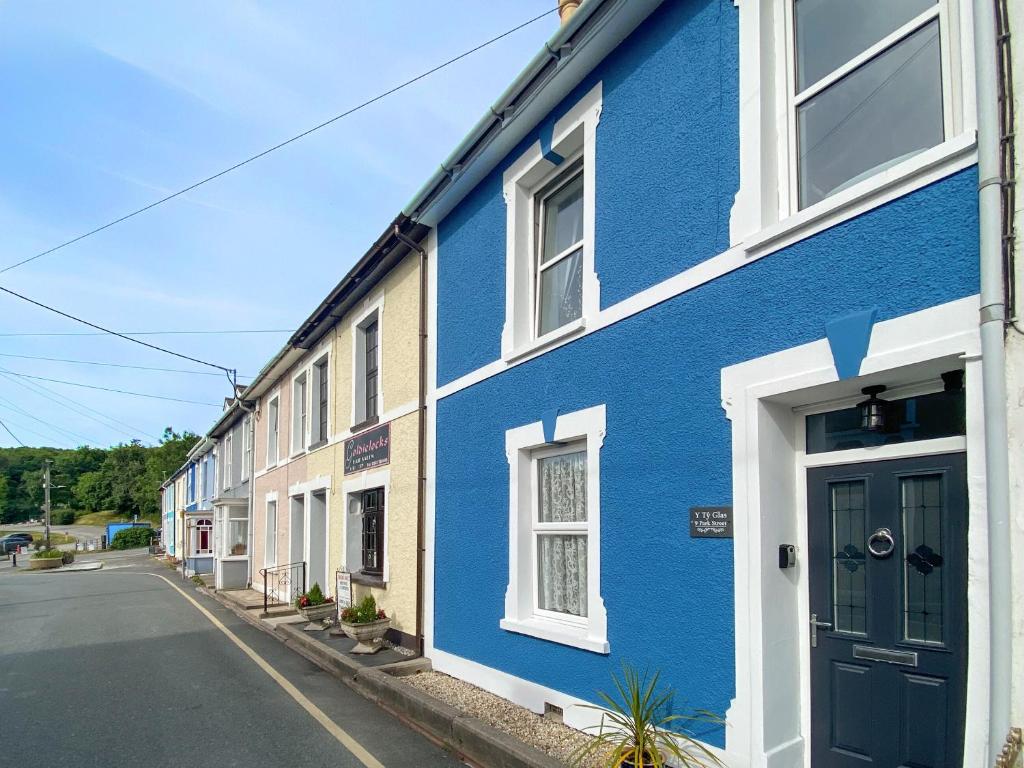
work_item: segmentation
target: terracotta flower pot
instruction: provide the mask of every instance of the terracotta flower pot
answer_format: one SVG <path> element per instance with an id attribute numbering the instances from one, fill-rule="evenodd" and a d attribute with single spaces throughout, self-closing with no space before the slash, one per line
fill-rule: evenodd
<path id="1" fill-rule="evenodd" d="M 344 622 L 339 623 L 340 627 L 348 637 L 356 641 L 357 645 L 352 649 L 350 653 L 369 654 L 377 653 L 381 646 L 381 641 L 390 626 L 390 618 L 384 618 L 373 622 L 357 624 Z"/>

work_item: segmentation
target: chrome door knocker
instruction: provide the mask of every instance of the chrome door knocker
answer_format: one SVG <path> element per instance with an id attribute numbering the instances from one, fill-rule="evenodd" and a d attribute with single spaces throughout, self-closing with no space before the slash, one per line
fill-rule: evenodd
<path id="1" fill-rule="evenodd" d="M 893 552 L 895 548 L 895 541 L 890 528 L 883 527 L 878 529 L 868 538 L 867 545 L 868 552 L 874 557 L 878 559 L 884 559 L 890 556 Z"/>

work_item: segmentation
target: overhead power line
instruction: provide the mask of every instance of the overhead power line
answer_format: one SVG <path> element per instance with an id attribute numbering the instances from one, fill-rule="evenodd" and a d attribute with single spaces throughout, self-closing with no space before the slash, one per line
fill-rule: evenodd
<path id="1" fill-rule="evenodd" d="M 158 442 L 161 438 L 155 436 L 139 428 L 103 413 L 63 393 L 58 392 L 34 381 L 21 381 L 0 370 L 0 377 L 45 399 L 68 410 L 91 420 L 108 430 L 114 431 L 133 439 L 143 436 L 150 438 Z M 112 424 L 116 424 L 132 431 L 128 431 Z"/>
<path id="2" fill-rule="evenodd" d="M 229 368 L 215 364 L 161 347 L 103 327 L 30 298 L 0 285 L 0 290 L 19 299 L 100 331 L 146 347 L 161 352 L 183 359 L 223 371 L 230 379 L 235 373 L 234 369 Z"/>
<path id="3" fill-rule="evenodd" d="M 99 366 L 158 372 L 166 372 L 220 377 L 220 373 L 182 369 L 155 367 L 97 361 L 81 360 L 36 356 L 22 355 L 10 353 L 0 353 L 0 357 L 5 357 L 32 360 Z M 242 378 L 250 378 L 248 375 Z"/>
<path id="4" fill-rule="evenodd" d="M 126 336 L 186 335 L 223 335 L 246 334 L 293 334 L 295 329 L 259 329 L 257 330 L 183 330 L 134 332 L 122 331 L 121 333 Z M 61 337 L 84 336 L 105 336 L 109 334 L 99 332 L 28 332 L 24 333 L 0 333 L 0 337 Z"/>
<path id="5" fill-rule="evenodd" d="M 91 438 L 53 424 L 44 420 L 21 408 L 11 401 L 5 398 L 0 398 L 0 406 L 26 417 L 46 426 L 55 431 L 71 437 L 83 440 L 87 443 L 97 445 L 101 445 L 101 443 Z"/>
<path id="6" fill-rule="evenodd" d="M 0 426 L 3 426 L 4 430 L 22 447 L 27 447 L 10 429 L 1 419 L 0 421 Z"/>
<path id="7" fill-rule="evenodd" d="M 8 419 L 7 424 L 18 429 L 20 433 L 27 433 L 33 435 L 41 440 L 45 444 L 55 444 L 60 443 L 60 447 L 77 448 L 79 444 L 64 437 L 55 438 L 54 434 L 47 434 L 30 428 Z"/>
<path id="8" fill-rule="evenodd" d="M 105 224 L 72 238 L 46 250 L 0 269 L 1 274 L 50 254 L 123 222 L 196 189 L 299 140 L 363 109 L 475 53 L 556 12 L 557 8 L 551 9 L 448 60 L 300 133 L 293 136 L 232 165 Z"/>
<path id="9" fill-rule="evenodd" d="M 215 407 L 220 407 L 221 404 L 204 402 L 159 395 L 129 391 L 93 385 L 14 372 L 0 368 L 0 372 L 8 373 L 24 378 L 85 388 L 160 400 Z"/>

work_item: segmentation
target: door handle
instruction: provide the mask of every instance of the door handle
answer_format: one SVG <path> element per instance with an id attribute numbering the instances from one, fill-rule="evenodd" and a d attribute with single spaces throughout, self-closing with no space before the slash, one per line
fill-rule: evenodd
<path id="1" fill-rule="evenodd" d="M 833 627 L 832 623 L 818 620 L 816 613 L 811 613 L 810 616 L 809 622 L 811 626 L 811 647 L 816 648 L 818 643 L 817 638 L 818 629 L 827 630 L 831 630 Z"/>
<path id="2" fill-rule="evenodd" d="M 893 552 L 895 548 L 895 541 L 892 533 L 889 528 L 882 527 L 878 529 L 868 538 L 867 545 L 868 550 L 872 556 L 878 559 L 884 559 L 890 556 Z"/>

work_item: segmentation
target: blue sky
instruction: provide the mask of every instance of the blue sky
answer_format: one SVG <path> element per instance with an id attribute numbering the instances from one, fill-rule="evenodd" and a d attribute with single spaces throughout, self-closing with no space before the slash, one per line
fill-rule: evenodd
<path id="1" fill-rule="evenodd" d="M 0 2 L 0 144 L 5 148 L 0 193 L 0 268 L 54 246 L 264 149 L 555 6 L 555 0 L 423 0 L 255 2 L 178 0 L 158 2 Z M 373 241 L 558 26 L 555 14 L 391 97 L 213 183 L 84 241 L 0 275 L 1 285 L 119 331 L 286 329 L 296 327 Z M 0 418 L 26 445 L 109 445 L 135 437 L 152 443 L 166 426 L 204 432 L 218 415 L 218 407 L 159 401 L 10 376 L 10 372 L 213 403 L 230 394 L 225 378 L 29 360 L 10 354 L 198 370 L 197 366 L 108 336 L 29 336 L 4 334 L 81 334 L 89 329 L 0 294 Z M 254 375 L 286 339 L 287 335 L 152 335 L 146 340 Z M 0 431 L 0 447 L 16 444 Z M 37 390 L 40 385 L 72 401 Z"/>

